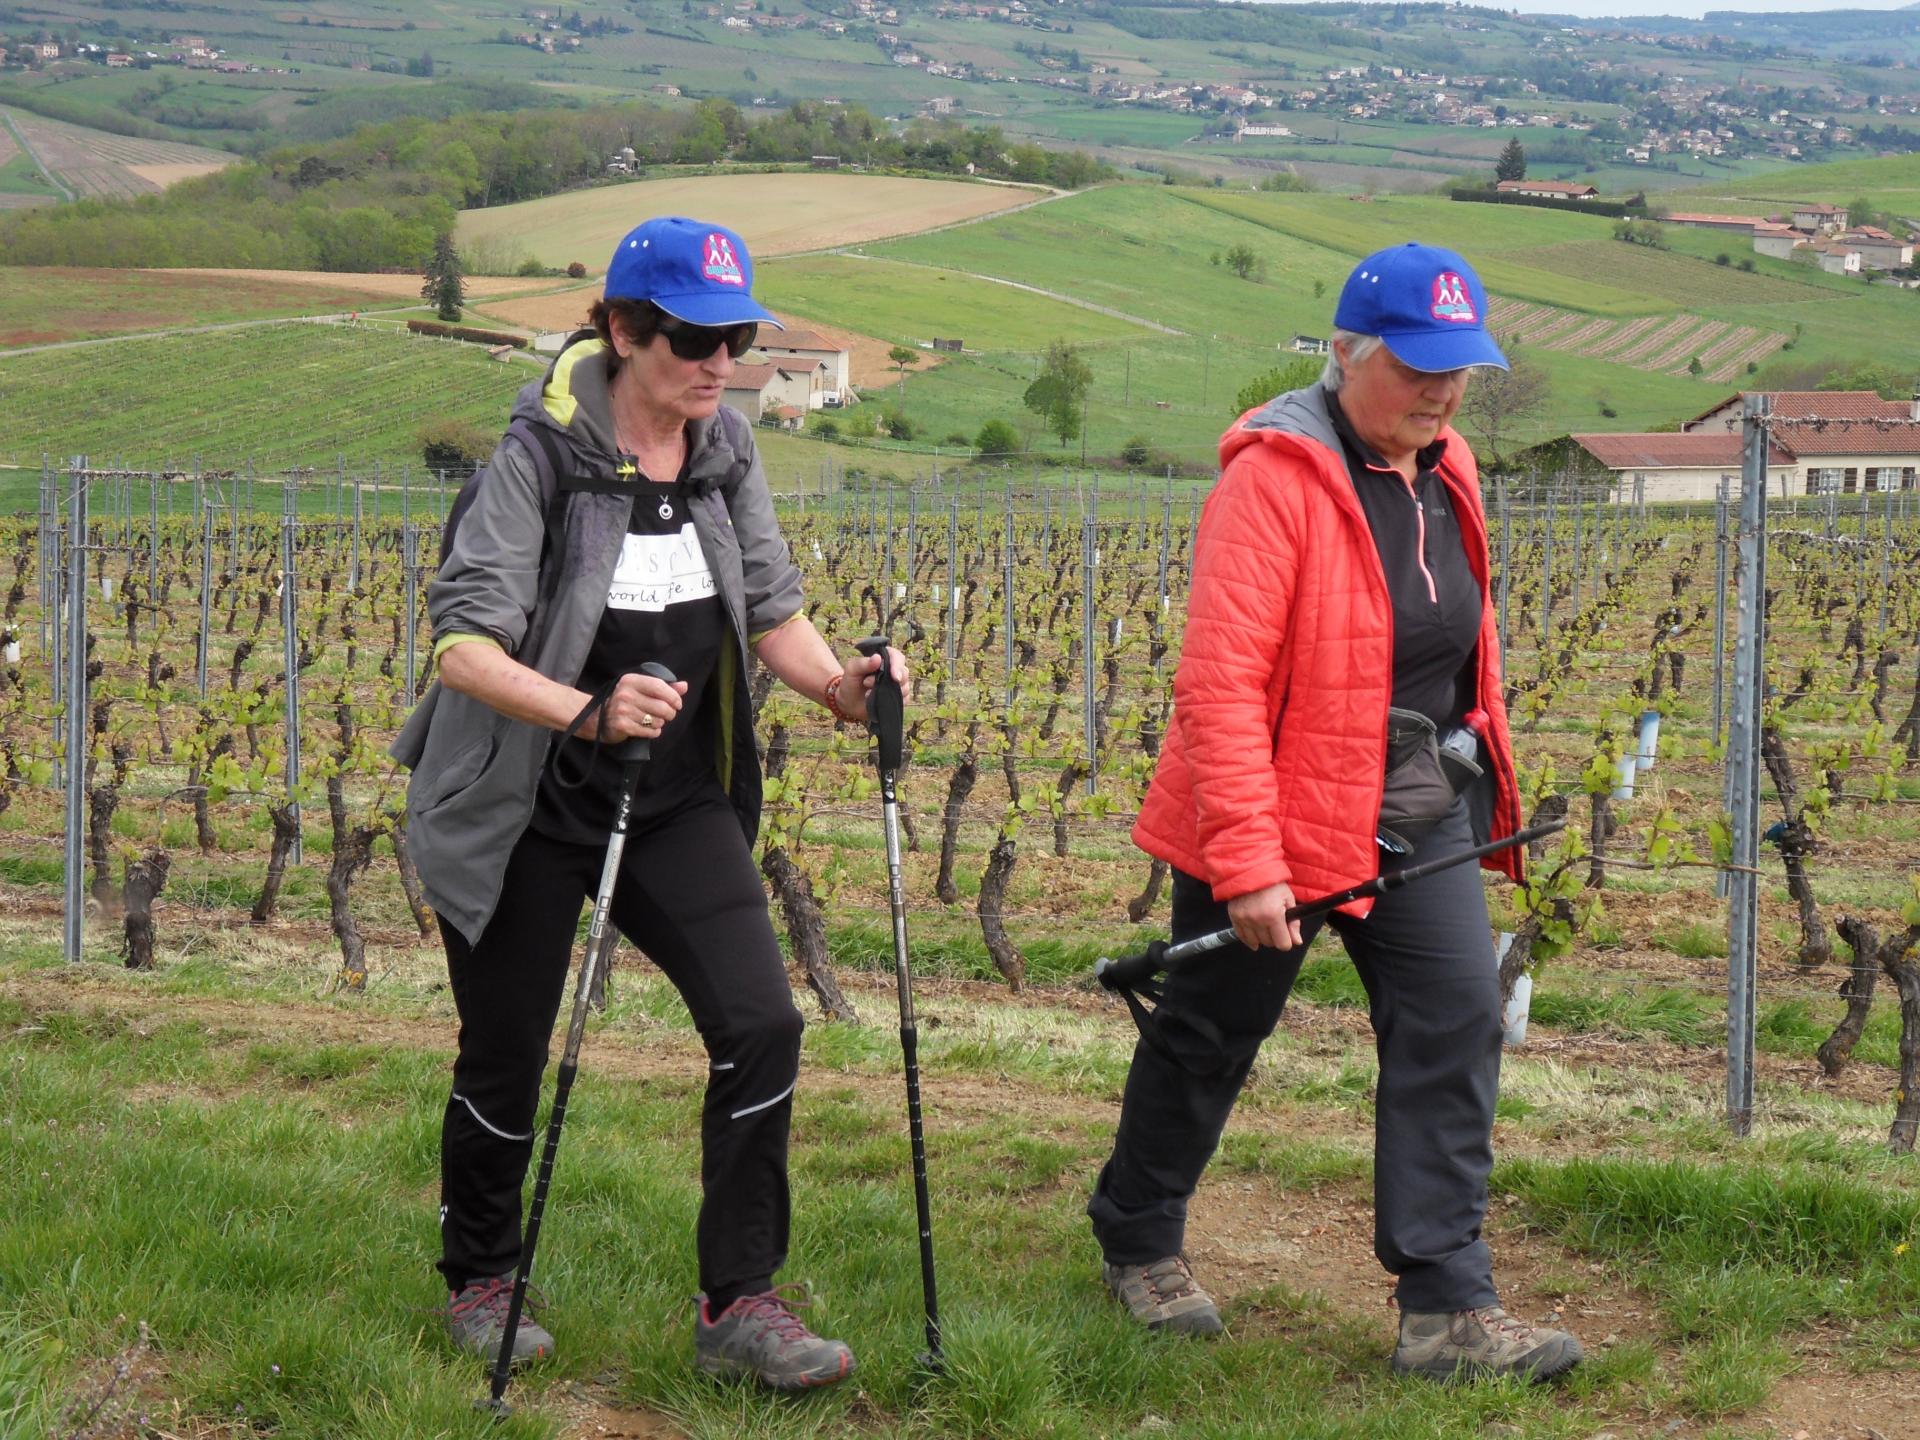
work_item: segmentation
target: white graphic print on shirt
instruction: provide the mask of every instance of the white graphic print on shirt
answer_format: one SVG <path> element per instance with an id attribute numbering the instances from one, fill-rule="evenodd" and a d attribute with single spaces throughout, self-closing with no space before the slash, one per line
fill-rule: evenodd
<path id="1" fill-rule="evenodd" d="M 608 601 L 609 609 L 660 612 L 672 605 L 713 597 L 717 588 L 699 543 L 693 523 L 687 522 L 677 534 L 627 534 L 612 580 Z"/>

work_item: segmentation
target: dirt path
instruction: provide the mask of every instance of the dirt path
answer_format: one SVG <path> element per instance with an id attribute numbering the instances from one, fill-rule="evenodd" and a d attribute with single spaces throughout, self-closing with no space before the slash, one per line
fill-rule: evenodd
<path id="1" fill-rule="evenodd" d="M 832 252 L 854 260 L 877 261 L 957 274 L 1037 295 L 1124 321 L 1164 334 L 1184 337 L 1188 333 L 1138 316 L 1063 293 L 995 276 L 922 262 L 907 261 L 890 256 L 871 256 L 851 250 L 840 250 Z"/>

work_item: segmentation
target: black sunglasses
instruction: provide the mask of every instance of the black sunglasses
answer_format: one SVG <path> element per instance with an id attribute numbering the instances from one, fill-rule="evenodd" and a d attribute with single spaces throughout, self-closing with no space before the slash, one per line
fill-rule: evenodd
<path id="1" fill-rule="evenodd" d="M 705 361 L 724 346 L 731 357 L 737 360 L 751 348 L 757 335 L 757 322 L 749 322 L 731 326 L 715 327 L 694 325 L 671 316 L 662 315 L 657 324 L 658 333 L 665 337 L 674 356 L 685 361 Z"/>

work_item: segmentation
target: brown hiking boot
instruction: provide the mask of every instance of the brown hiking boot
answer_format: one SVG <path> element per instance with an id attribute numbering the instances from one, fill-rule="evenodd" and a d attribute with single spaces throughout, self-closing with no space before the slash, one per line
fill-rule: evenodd
<path id="1" fill-rule="evenodd" d="M 1525 1324 L 1496 1305 L 1454 1312 L 1402 1312 L 1399 1342 L 1390 1362 L 1394 1373 L 1444 1380 L 1482 1376 L 1517 1376 L 1541 1382 L 1563 1374 L 1580 1362 L 1584 1353 L 1578 1339 L 1566 1332 Z"/>
<path id="2" fill-rule="evenodd" d="M 1198 1285 L 1184 1256 L 1174 1255 L 1146 1264 L 1103 1264 L 1103 1277 L 1108 1288 L 1126 1306 L 1133 1317 L 1151 1329 L 1196 1335 L 1219 1335 L 1225 1328 L 1212 1298 Z"/>

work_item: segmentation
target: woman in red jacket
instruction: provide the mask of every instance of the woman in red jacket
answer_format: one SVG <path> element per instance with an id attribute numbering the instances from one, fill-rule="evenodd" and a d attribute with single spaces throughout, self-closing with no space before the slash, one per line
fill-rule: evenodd
<path id="1" fill-rule="evenodd" d="M 1116 1142 L 1089 1205 L 1110 1289 L 1149 1327 L 1217 1334 L 1222 1320 L 1182 1255 L 1186 1209 L 1261 1044 L 1274 1028 L 1320 919 L 1287 920 L 1292 903 L 1519 829 L 1519 807 L 1502 694 L 1485 525 L 1473 456 L 1451 425 L 1473 367 L 1507 365 L 1485 325 L 1485 289 L 1458 254 L 1413 243 L 1368 256 L 1345 282 L 1323 380 L 1246 414 L 1221 440 L 1221 474 L 1196 535 L 1190 610 L 1175 687 L 1175 716 L 1133 839 L 1174 867 L 1172 939 L 1232 927 L 1239 941 L 1178 967 L 1132 1061 Z M 1481 880 L 1463 866 L 1330 917 L 1368 991 L 1378 1051 L 1375 1254 L 1396 1279 L 1402 1324 L 1393 1369 L 1443 1379 L 1465 1372 L 1551 1378 L 1582 1358 L 1573 1335 L 1524 1324 L 1498 1305 L 1483 1228 L 1501 1041 L 1497 971 Z M 1506 851 L 1487 863 L 1518 878 L 1520 855 Z"/>

